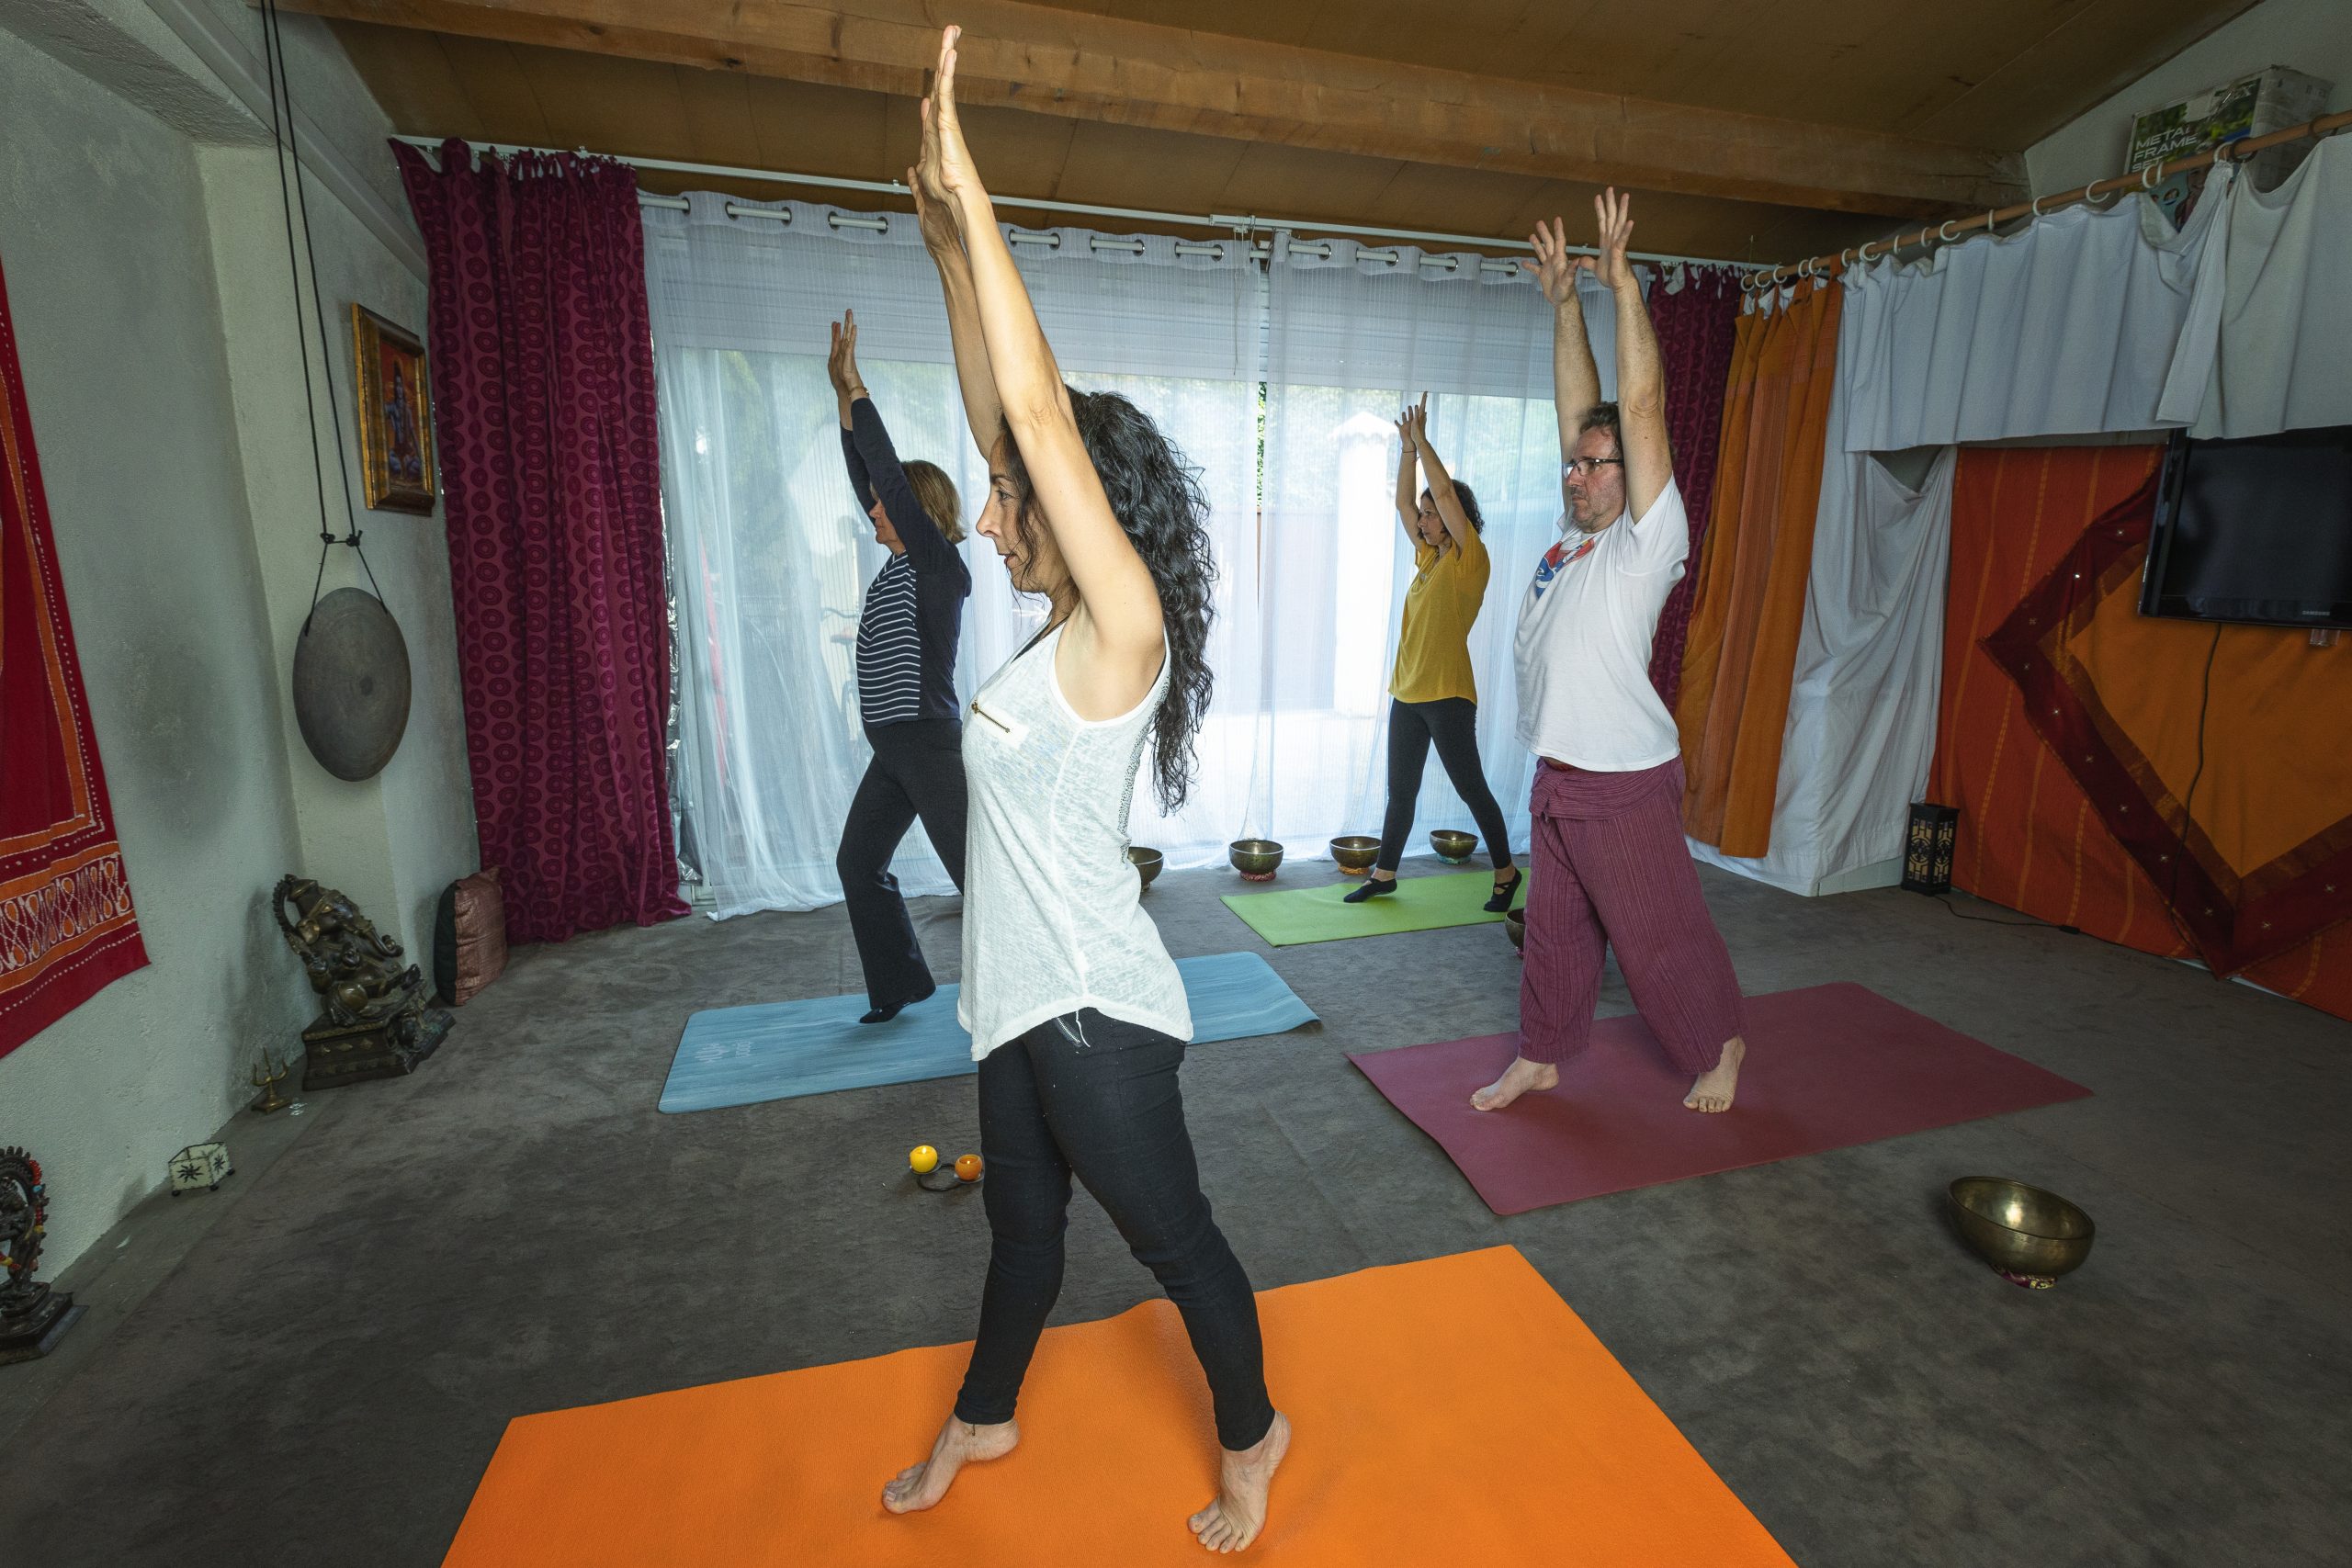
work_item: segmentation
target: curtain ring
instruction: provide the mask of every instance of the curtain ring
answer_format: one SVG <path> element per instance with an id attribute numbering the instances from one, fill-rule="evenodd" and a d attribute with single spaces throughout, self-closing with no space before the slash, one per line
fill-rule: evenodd
<path id="1" fill-rule="evenodd" d="M 1864 242 L 1857 249 L 1857 265 L 1866 266 L 1870 260 L 1870 254 L 1871 246 L 1874 242 Z"/>
<path id="2" fill-rule="evenodd" d="M 2048 197 L 2037 196 L 2030 205 L 2030 220 L 2037 221 L 2041 218 L 2041 206 L 2042 201 Z"/>
<path id="3" fill-rule="evenodd" d="M 1954 243 L 1954 236 L 1950 231 L 1956 220 L 1945 220 L 1937 230 L 1938 238 L 1945 243 Z"/>
<path id="4" fill-rule="evenodd" d="M 2157 179 L 2163 168 L 2163 164 L 2160 160 L 2146 166 L 2142 173 L 2141 184 L 2143 190 L 2152 193 L 2155 190 Z"/>
<path id="5" fill-rule="evenodd" d="M 2104 200 L 2099 194 L 2094 194 L 2096 182 L 2093 186 L 2085 186 L 2084 203 L 2102 211 L 2112 207 L 2120 194 L 2120 189 L 2110 188 L 2104 193 Z"/>

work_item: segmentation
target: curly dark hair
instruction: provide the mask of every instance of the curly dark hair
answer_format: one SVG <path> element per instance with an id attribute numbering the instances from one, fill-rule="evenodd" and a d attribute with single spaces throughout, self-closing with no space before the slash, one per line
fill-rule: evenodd
<path id="1" fill-rule="evenodd" d="M 1169 684 L 1153 721 L 1155 792 L 1163 811 L 1173 813 L 1187 798 L 1195 766 L 1194 738 L 1210 705 L 1214 680 L 1205 657 L 1216 574 L 1207 524 L 1210 510 L 1196 470 L 1144 412 L 1119 393 L 1087 393 L 1072 389 L 1069 392 L 1079 434 L 1106 493 L 1111 510 L 1148 570 L 1160 599 L 1169 649 Z M 1006 470 L 1021 501 L 1015 526 L 1025 550 L 1033 526 L 1032 484 L 1018 446 L 1005 431 Z"/>
<path id="2" fill-rule="evenodd" d="M 1481 510 L 1474 491 L 1467 483 L 1455 479 L 1453 482 L 1453 488 L 1466 517 L 1475 532 L 1483 534 L 1484 521 Z M 1423 493 L 1426 497 L 1430 492 L 1425 490 Z"/>

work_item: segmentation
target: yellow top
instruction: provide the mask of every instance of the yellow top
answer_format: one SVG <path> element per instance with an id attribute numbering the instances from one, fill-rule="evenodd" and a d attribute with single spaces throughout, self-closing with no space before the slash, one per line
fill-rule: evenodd
<path id="1" fill-rule="evenodd" d="M 1490 572 L 1490 558 L 1475 528 L 1458 548 L 1442 554 L 1416 541 L 1416 576 L 1406 598 L 1390 692 L 1391 695 L 1405 702 L 1428 702 L 1457 697 L 1476 702 L 1476 689 L 1466 639 L 1479 612 Z"/>

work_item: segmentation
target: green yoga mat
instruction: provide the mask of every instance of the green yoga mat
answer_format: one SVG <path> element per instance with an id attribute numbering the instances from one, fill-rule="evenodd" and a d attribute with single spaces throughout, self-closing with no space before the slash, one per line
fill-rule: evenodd
<path id="1" fill-rule="evenodd" d="M 1282 946 L 1500 921 L 1503 917 L 1482 908 L 1494 888 L 1491 870 L 1432 874 L 1400 874 L 1397 891 L 1351 906 L 1342 900 L 1360 882 L 1357 878 L 1329 886 L 1276 892 L 1224 896 L 1223 901 L 1271 945 Z M 1523 874 L 1514 902 L 1523 908 L 1528 882 Z"/>

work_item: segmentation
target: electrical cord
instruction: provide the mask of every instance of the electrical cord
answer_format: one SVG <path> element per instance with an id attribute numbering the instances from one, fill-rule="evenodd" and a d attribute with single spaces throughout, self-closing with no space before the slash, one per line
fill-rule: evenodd
<path id="1" fill-rule="evenodd" d="M 2179 919 L 2177 891 L 2181 863 L 2189 854 L 2188 834 L 2193 823 L 2193 801 L 2206 761 L 2205 741 L 2212 671 L 2223 625 L 2217 622 L 2203 668 L 2198 719 L 2196 763 L 2183 797 L 2179 851 L 2174 859 L 2165 895 L 2165 913 L 2176 932 L 2194 953 L 2199 945 Z"/>
<path id="2" fill-rule="evenodd" d="M 1974 923 L 1984 923 L 2020 929 L 2039 929 L 2077 935 L 2084 934 L 2078 927 L 2044 921 L 2030 918 L 2024 919 L 2006 919 L 1984 916 L 1965 914 L 1951 902 L 1949 894 L 1935 895 L 1935 900 L 1955 918 Z"/>

